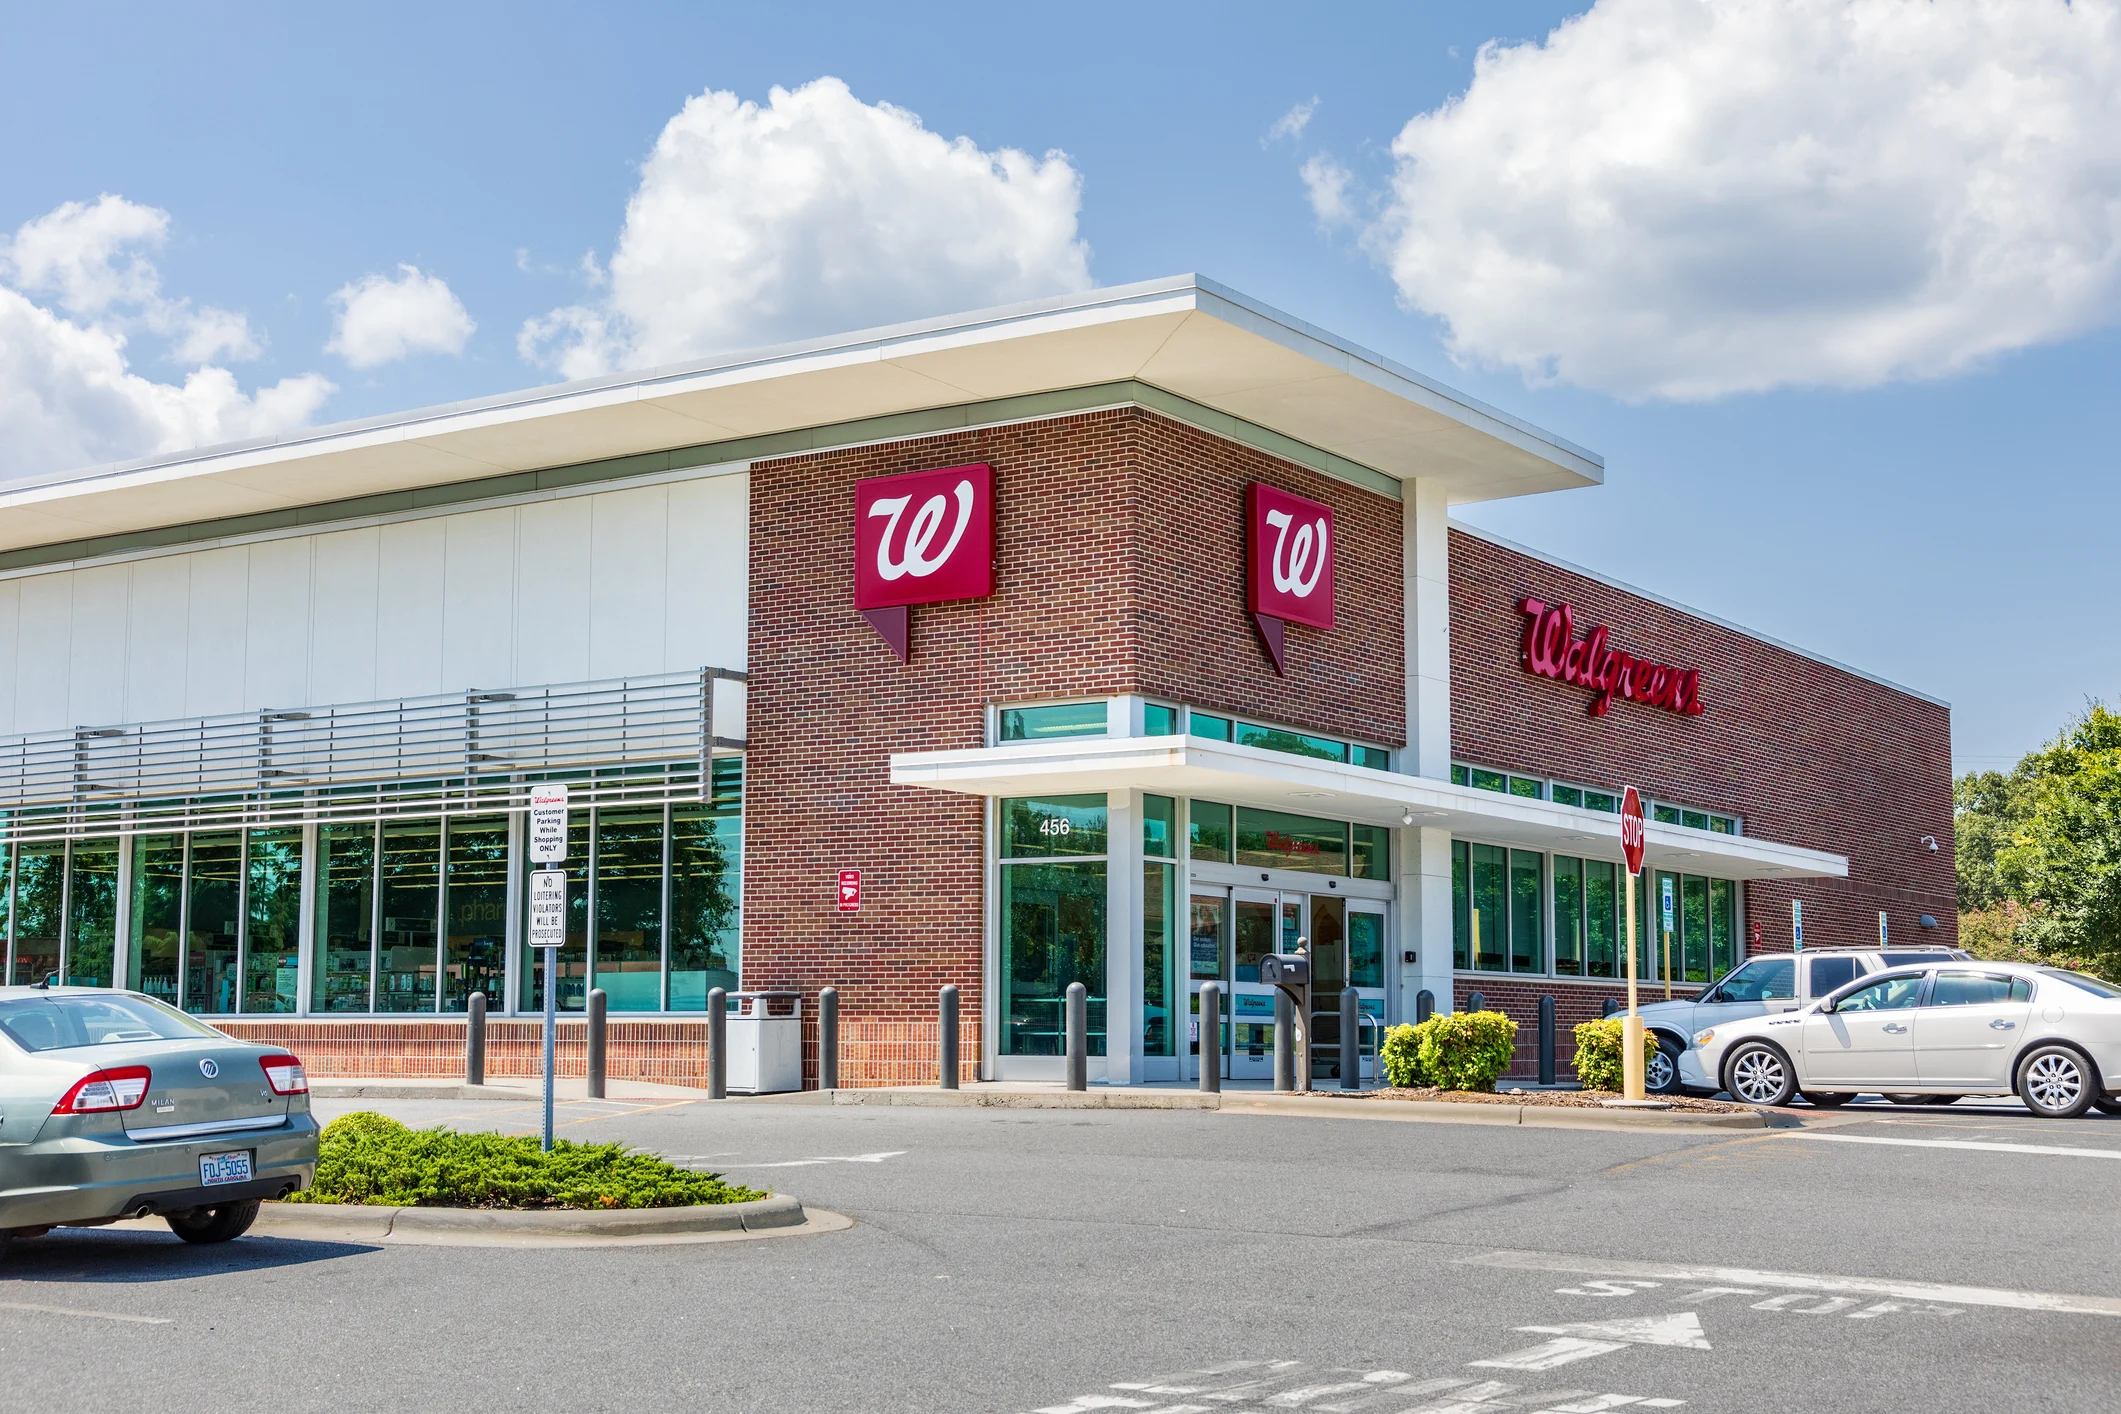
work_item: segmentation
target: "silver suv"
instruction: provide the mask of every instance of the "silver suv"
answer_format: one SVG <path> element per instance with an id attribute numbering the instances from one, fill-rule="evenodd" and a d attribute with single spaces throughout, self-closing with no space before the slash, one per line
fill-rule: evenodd
<path id="1" fill-rule="evenodd" d="M 1807 949 L 1800 954 L 1774 954 L 1752 958 L 1695 997 L 1640 1007 L 1645 1025 L 1657 1039 L 1659 1050 L 1645 1074 L 1646 1089 L 1653 1093 L 1714 1093 L 1683 1081 L 1679 1064 L 1692 1036 L 1701 1030 L 1771 1012 L 1787 1011 L 1828 994 L 1861 976 L 1892 967 L 1968 957 L 1962 950 L 1937 947 L 1838 948 Z"/>

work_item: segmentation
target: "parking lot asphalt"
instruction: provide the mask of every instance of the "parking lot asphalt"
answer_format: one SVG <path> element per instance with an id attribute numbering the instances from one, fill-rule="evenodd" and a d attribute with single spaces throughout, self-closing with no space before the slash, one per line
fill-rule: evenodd
<path id="1" fill-rule="evenodd" d="M 2036 1121 L 2013 1106 L 1850 1107 L 1832 1128 L 1733 1133 L 1581 1131 L 1169 1111 L 1002 1110 L 584 1101 L 561 1107 L 564 1136 L 621 1140 L 855 1217 L 847 1232 L 715 1246 L 536 1250 L 392 1247 L 255 1238 L 199 1249 L 154 1232 L 72 1231 L 14 1244 L 0 1268 L 0 1341 L 10 1408 L 601 1409 L 1024 1411 L 1296 1409 L 1390 1414 L 1635 1408 L 1972 1411 L 2112 1408 L 2121 1368 L 2121 1280 L 2113 1194 L 2121 1172 L 2121 1120 Z M 419 1124 L 533 1130 L 536 1108 L 479 1101 L 318 1102 L 325 1114 L 374 1107 Z"/>

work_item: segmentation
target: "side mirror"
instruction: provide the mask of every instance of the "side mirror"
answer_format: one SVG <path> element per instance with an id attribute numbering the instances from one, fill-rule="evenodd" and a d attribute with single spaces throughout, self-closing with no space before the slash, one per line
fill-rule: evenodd
<path id="1" fill-rule="evenodd" d="M 1820 1001 L 1817 1005 L 1817 1010 L 1823 1014 L 1830 1014 L 1838 1010 L 1835 1001 L 1830 997 Z"/>

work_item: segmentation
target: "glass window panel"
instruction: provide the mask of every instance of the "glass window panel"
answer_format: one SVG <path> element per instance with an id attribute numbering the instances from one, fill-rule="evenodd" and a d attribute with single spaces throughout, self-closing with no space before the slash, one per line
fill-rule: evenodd
<path id="1" fill-rule="evenodd" d="M 1661 804 L 1655 804 L 1652 808 L 1652 817 L 1657 823 L 1677 824 L 1681 823 L 1681 815 L 1678 807 Z"/>
<path id="2" fill-rule="evenodd" d="M 1228 863 L 1232 857 L 1232 810 L 1231 806 L 1195 800 L 1188 804 L 1191 859 Z"/>
<path id="3" fill-rule="evenodd" d="M 1518 972 L 1544 972 L 1546 967 L 1544 939 L 1544 856 L 1538 852 L 1512 850 L 1510 858 L 1511 882 L 1510 924 L 1511 942 L 1511 970 Z"/>
<path id="4" fill-rule="evenodd" d="M 1719 816 L 1710 816 L 1708 828 L 1713 832 L 1728 834 L 1734 833 L 1734 821 L 1727 817 Z"/>
<path id="5" fill-rule="evenodd" d="M 1710 880 L 1709 891 L 1710 964 L 1712 980 L 1721 977 L 1736 965 L 1735 887 L 1731 880 Z"/>
<path id="6" fill-rule="evenodd" d="M 318 832 L 315 944 L 311 1004 L 313 1011 L 363 1013 L 371 1009 L 370 991 L 374 921 L 375 825 L 366 822 L 320 825 Z"/>
<path id="7" fill-rule="evenodd" d="M 291 1013 L 297 1010 L 303 831 L 298 825 L 248 832 L 247 916 L 242 1011 L 258 1013 Z"/>
<path id="8" fill-rule="evenodd" d="M 1452 844 L 1453 888 L 1453 964 L 1455 969 L 1468 971 L 1471 967 L 1470 926 L 1470 887 L 1468 846 L 1466 842 L 1454 840 Z"/>
<path id="9" fill-rule="evenodd" d="M 1044 706 L 1004 709 L 1000 714 L 1002 741 L 1044 740 L 1057 738 L 1105 735 L 1109 726 L 1107 704 L 1102 700 Z"/>
<path id="10" fill-rule="evenodd" d="M 1682 980 L 1693 983 L 1704 983 L 1711 980 L 1709 953 L 1709 880 L 1699 876 L 1685 876 L 1682 883 L 1680 916 L 1683 968 Z"/>
<path id="11" fill-rule="evenodd" d="M 1223 938 L 1228 899 L 1222 894 L 1195 894 L 1190 901 L 1190 974 L 1193 979 L 1216 980 L 1223 978 Z"/>
<path id="12" fill-rule="evenodd" d="M 445 903 L 448 917 L 444 937 L 443 1010 L 466 1011 L 472 992 L 484 992 L 489 1011 L 503 1005 L 509 847 L 507 816 L 459 818 L 448 822 Z"/>
<path id="13" fill-rule="evenodd" d="M 1946 970 L 1937 972 L 1928 1005 L 1935 1007 L 1949 1006 L 2002 1004 L 2010 1001 L 2012 978 L 2008 976 Z"/>
<path id="14" fill-rule="evenodd" d="M 135 836 L 128 934 L 130 941 L 127 986 L 171 1006 L 177 1005 L 179 994 L 184 837 L 180 834 Z"/>
<path id="15" fill-rule="evenodd" d="M 672 807 L 670 922 L 671 974 L 669 1004 L 672 1010 L 704 1011 L 708 989 L 737 990 L 740 969 L 741 761 L 716 762 L 714 803 Z"/>
<path id="16" fill-rule="evenodd" d="M 1100 855 L 1106 853 L 1107 797 L 1100 793 L 1033 799 L 1006 799 L 1001 802 L 1002 846 L 1004 858 L 1082 855 Z"/>
<path id="17" fill-rule="evenodd" d="M 1518 797 L 1540 799 L 1544 799 L 1544 784 L 1539 780 L 1511 777 L 1509 781 L 1508 793 Z"/>
<path id="18" fill-rule="evenodd" d="M 1554 802 L 1568 805 L 1581 807 L 1584 803 L 1584 793 L 1580 788 L 1557 784 L 1552 787 L 1551 795 Z"/>
<path id="19" fill-rule="evenodd" d="M 660 1011 L 663 850 L 663 808 L 659 806 L 608 808 L 597 811 L 596 885 L 597 939 L 593 985 L 606 992 L 608 1008 L 613 1011 Z"/>
<path id="20" fill-rule="evenodd" d="M 559 949 L 536 949 L 528 946 L 528 881 L 524 883 L 519 924 L 524 944 L 519 1009 L 542 1015 L 547 958 L 556 952 L 556 1009 L 564 1011 L 586 1008 L 588 926 L 588 873 L 590 861 L 590 811 L 572 809 L 569 816 L 567 858 L 560 867 L 567 875 L 567 931 L 565 943 Z M 530 868 L 526 849 L 522 868 Z"/>
<path id="21" fill-rule="evenodd" d="M 1704 812 L 1686 810 L 1681 812 L 1681 821 L 1685 827 L 1702 830 L 1709 829 L 1709 816 Z"/>
<path id="22" fill-rule="evenodd" d="M 1348 759 L 1348 748 L 1345 742 L 1284 729 L 1240 722 L 1236 726 L 1235 738 L 1238 743 L 1274 751 L 1320 759 L 1344 762 Z"/>
<path id="23" fill-rule="evenodd" d="M 1144 705 L 1144 734 L 1148 736 L 1177 735 L 1177 709 L 1166 705 L 1149 703 Z"/>
<path id="24" fill-rule="evenodd" d="M 1352 758 L 1355 764 L 1371 769 L 1382 771 L 1390 771 L 1390 752 L 1386 748 L 1363 745 L 1352 747 Z"/>
<path id="25" fill-rule="evenodd" d="M 72 848 L 70 910 L 64 971 L 67 985 L 108 987 L 112 985 L 117 911 L 117 873 L 120 843 L 116 837 L 75 839 Z"/>
<path id="26" fill-rule="evenodd" d="M 19 847 L 13 908 L 14 960 L 11 981 L 14 985 L 33 984 L 56 976 L 59 971 L 64 879 L 65 842 L 61 840 L 28 841 Z"/>
<path id="27" fill-rule="evenodd" d="M 189 880 L 189 910 L 185 980 L 185 1010 L 203 1014 L 226 1014 L 236 1011 L 238 924 L 243 839 L 239 832 L 194 833 L 191 837 Z"/>
<path id="28" fill-rule="evenodd" d="M 1468 768 L 1463 765 L 1454 763 L 1450 769 L 1450 779 L 1453 784 L 1463 786 L 1468 784 L 1469 778 Z"/>
<path id="29" fill-rule="evenodd" d="M 1058 1056 L 1065 1053 L 1064 1010 L 1066 987 L 1079 980 L 1089 993 L 1087 1050 L 1094 1055 L 1105 1053 L 1106 905 L 1106 867 L 1103 861 L 1011 864 L 1001 868 L 1003 1055 Z"/>
<path id="30" fill-rule="evenodd" d="M 1143 799 L 1143 848 L 1146 855 L 1159 858 L 1175 858 L 1176 800 L 1170 797 L 1145 795 Z"/>
<path id="31" fill-rule="evenodd" d="M 1383 988 L 1385 975 L 1384 954 L 1385 924 L 1384 914 L 1364 911 L 1350 911 L 1347 920 L 1349 951 L 1349 984 L 1358 988 Z"/>
<path id="32" fill-rule="evenodd" d="M 1553 865 L 1554 887 L 1554 973 L 1563 976 L 1583 976 L 1582 940 L 1584 895 L 1583 884 L 1584 860 L 1556 855 Z"/>
<path id="33" fill-rule="evenodd" d="M 1471 949 L 1473 970 L 1501 972 L 1508 971 L 1506 881 L 1508 851 L 1501 847 L 1472 843 L 1469 847 L 1471 882 Z"/>
<path id="34" fill-rule="evenodd" d="M 1387 827 L 1357 824 L 1351 827 L 1354 877 L 1369 880 L 1387 881 L 1390 876 L 1390 831 Z"/>
<path id="35" fill-rule="evenodd" d="M 1347 828 L 1339 822 L 1239 806 L 1236 811 L 1236 861 L 1244 865 L 1322 874 L 1347 875 Z"/>
<path id="36" fill-rule="evenodd" d="M 1234 981 L 1258 983 L 1260 958 L 1276 951 L 1276 922 L 1275 905 L 1270 902 L 1239 899 L 1234 906 Z"/>
<path id="37" fill-rule="evenodd" d="M 1583 796 L 1583 803 L 1586 808 L 1607 813 L 1618 813 L 1620 806 L 1620 800 L 1613 795 L 1587 790 Z"/>
<path id="38" fill-rule="evenodd" d="M 1474 788 L 1499 792 L 1507 792 L 1508 780 L 1504 773 L 1473 768 L 1470 773 L 1470 784 Z"/>
<path id="39" fill-rule="evenodd" d="M 378 1012 L 406 1013 L 435 1011 L 441 855 L 441 822 L 437 818 L 385 821 L 382 830 L 381 891 L 382 930 L 375 1005 Z"/>
<path id="40" fill-rule="evenodd" d="M 1622 868 L 1609 861 L 1586 860 L 1584 866 L 1585 967 L 1587 976 L 1611 978 L 1619 974 L 1619 943 L 1622 926 L 1620 916 L 1622 908 Z"/>
<path id="41" fill-rule="evenodd" d="M 1203 713 L 1196 710 L 1188 713 L 1189 733 L 1194 736 L 1212 740 L 1230 741 L 1232 733 L 1232 723 L 1230 719 Z"/>
<path id="42" fill-rule="evenodd" d="M 1171 1000 L 1176 992 L 1175 982 L 1176 868 L 1168 863 L 1145 861 L 1143 865 L 1143 936 L 1142 1035 L 1145 1056 L 1169 1056 L 1175 1054 L 1175 1022 Z"/>

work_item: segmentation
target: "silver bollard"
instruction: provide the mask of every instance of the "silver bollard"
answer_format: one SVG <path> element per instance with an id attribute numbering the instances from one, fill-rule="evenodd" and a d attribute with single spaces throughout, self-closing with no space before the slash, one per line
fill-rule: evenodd
<path id="1" fill-rule="evenodd" d="M 1222 1041 L 1221 1022 L 1221 989 L 1219 983 L 1207 982 L 1200 988 L 1199 1050 L 1199 1088 L 1202 1093 L 1220 1093 Z"/>
<path id="2" fill-rule="evenodd" d="M 1476 990 L 1470 993 L 1468 998 L 1467 1011 L 1472 1012 L 1487 1010 L 1484 992 Z"/>
<path id="3" fill-rule="evenodd" d="M 938 1054 L 939 1088 L 956 1091 L 959 1087 L 959 993 L 955 984 L 945 984 L 939 991 L 939 1021 Z"/>
<path id="4" fill-rule="evenodd" d="M 1539 1084 L 1550 1086 L 1556 1084 L 1556 1028 L 1555 999 L 1550 995 L 1542 995 L 1539 1004 L 1538 1029 L 1539 1057 Z"/>
<path id="5" fill-rule="evenodd" d="M 1065 1000 L 1066 1089 L 1073 1091 L 1085 1091 L 1087 1082 L 1087 993 L 1083 983 L 1075 982 L 1067 987 Z"/>
<path id="6" fill-rule="evenodd" d="M 466 1085 L 484 1085 L 486 1065 L 486 994 L 482 991 L 475 991 L 469 996 L 466 1037 L 465 1080 Z"/>
<path id="7" fill-rule="evenodd" d="M 606 992 L 600 988 L 592 988 L 587 996 L 586 1091 L 588 1098 L 599 1099 L 606 1097 L 606 1023 L 608 1000 Z"/>
<path id="8" fill-rule="evenodd" d="M 1417 992 L 1415 1008 L 1415 1024 L 1420 1024 L 1429 1020 L 1434 1015 L 1435 1005 L 1434 993 L 1426 988 Z"/>
<path id="9" fill-rule="evenodd" d="M 1294 1017 L 1295 1009 L 1286 993 L 1277 987 L 1274 999 L 1274 1034 L 1273 1089 L 1277 1092 L 1293 1092 L 1296 1087 Z"/>
<path id="10" fill-rule="evenodd" d="M 1360 1011 L 1359 992 L 1351 986 L 1344 989 L 1340 1001 L 1340 1051 L 1341 1089 L 1356 1090 L 1361 1088 L 1360 1061 Z"/>
<path id="11" fill-rule="evenodd" d="M 707 1000 L 708 1042 L 708 1099 L 727 1098 L 727 1041 L 726 1012 L 727 992 L 719 986 L 709 990 Z"/>
<path id="12" fill-rule="evenodd" d="M 836 1090 L 839 1085 L 838 1019 L 838 997 L 836 988 L 828 986 L 821 989 L 818 1003 L 819 1089 L 824 1090 Z"/>

